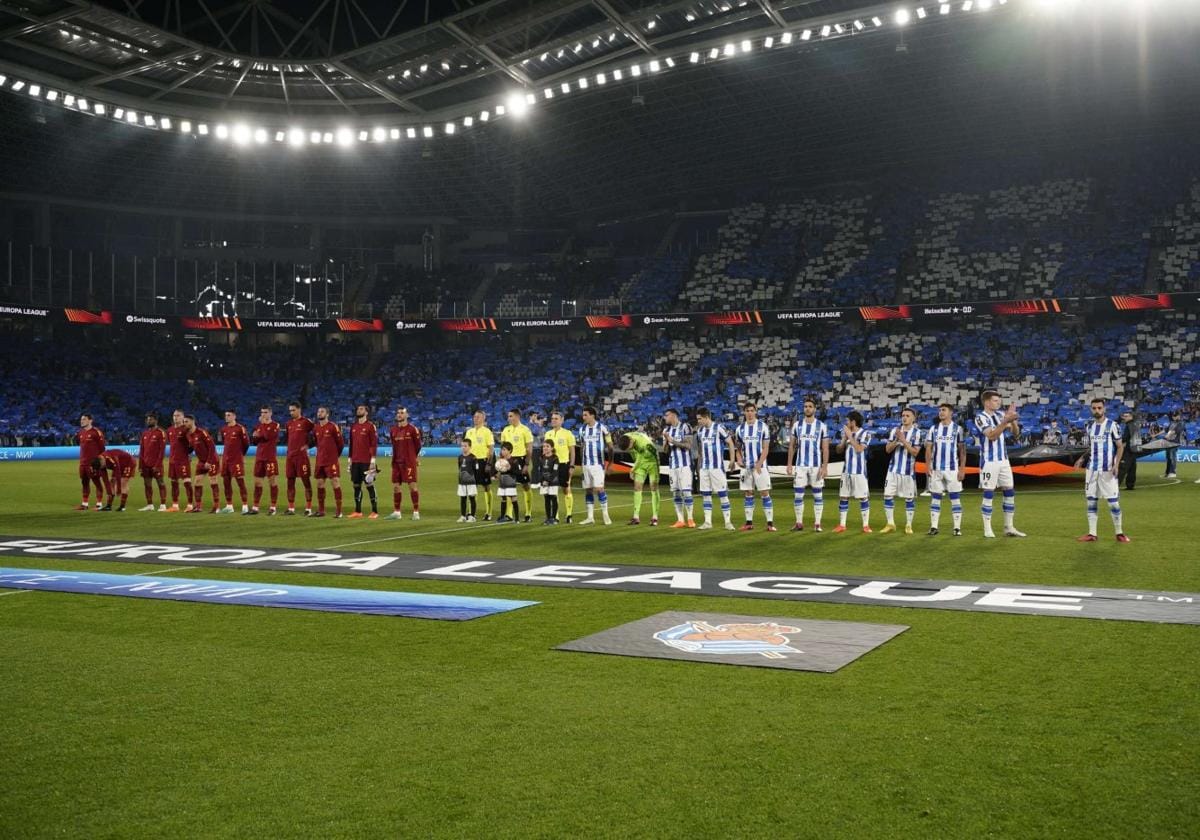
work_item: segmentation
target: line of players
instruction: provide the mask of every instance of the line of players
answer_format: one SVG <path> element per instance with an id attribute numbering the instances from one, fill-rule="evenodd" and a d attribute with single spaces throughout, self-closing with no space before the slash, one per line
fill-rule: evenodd
<path id="1" fill-rule="evenodd" d="M 525 522 L 531 521 L 533 490 L 544 496 L 545 525 L 557 524 L 560 492 L 568 524 L 573 516 L 572 483 L 578 449 L 587 516 L 579 524 L 594 525 L 597 502 L 604 525 L 611 525 L 604 479 L 613 461 L 613 439 L 594 407 L 585 406 L 577 435 L 564 427 L 562 412 L 552 412 L 545 430 L 540 415 L 531 414 L 537 436 L 513 409 L 500 435 L 501 458 L 494 458 L 496 439 L 478 410 L 464 435 L 457 469 L 461 522 L 476 521 L 478 495 L 483 495 L 485 521 L 492 517 L 491 479 L 497 477 L 501 522 L 519 522 L 518 486 L 524 494 Z M 214 497 L 211 512 L 233 513 L 233 482 L 240 490 L 242 514 L 258 514 L 264 481 L 270 486 L 269 516 L 277 512 L 279 426 L 266 405 L 251 436 L 229 410 L 220 434 L 226 449 L 219 459 L 212 436 L 178 409 L 166 434 L 149 414 L 136 463 L 145 484 L 146 511 L 153 510 L 151 482 L 158 481 L 161 511 L 179 510 L 179 484 L 183 482 L 188 512 L 203 512 L 203 480 L 206 476 Z M 694 528 L 692 482 L 695 468 L 702 500 L 703 529 L 713 528 L 714 496 L 728 530 L 734 530 L 725 459 L 739 474 L 745 521 L 740 530 L 752 530 L 758 493 L 768 531 L 776 531 L 767 460 L 771 433 L 752 402 L 743 406 L 743 420 L 731 433 L 704 408 L 698 409 L 695 430 L 673 409 L 666 410 L 661 438 L 676 515 L 672 528 Z M 912 534 L 917 497 L 915 464 L 924 450 L 931 497 L 929 535 L 938 535 L 943 498 L 949 500 L 954 536 L 962 536 L 962 491 L 966 459 L 965 435 L 950 404 L 940 405 L 936 424 L 922 431 L 911 408 L 901 411 L 901 425 L 890 432 L 884 448 L 890 457 L 883 497 L 887 533 L 895 531 L 895 498 L 905 501 L 905 533 Z M 318 409 L 316 423 L 305 417 L 299 403 L 290 403 L 286 432 L 287 515 L 295 515 L 296 480 L 304 486 L 306 516 L 325 516 L 326 479 L 332 483 L 337 518 L 343 517 L 339 459 L 346 442 L 324 406 Z M 1001 394 L 985 390 L 975 424 L 980 440 L 983 537 L 995 538 L 992 521 L 996 489 L 1000 490 L 1005 536 L 1025 537 L 1015 526 L 1015 490 L 1005 437 L 1020 435 L 1019 419 L 1014 406 L 1001 413 Z M 826 424 L 816 417 L 816 402 L 808 398 L 790 431 L 787 472 L 793 479 L 794 531 L 804 530 L 805 497 L 811 492 L 815 531 L 821 531 L 831 438 Z M 1093 420 L 1087 427 L 1089 450 L 1076 466 L 1088 465 L 1085 480 L 1089 529 L 1080 541 L 1096 541 L 1099 498 L 1108 502 L 1118 542 L 1130 541 L 1123 531 L 1116 476 L 1124 446 L 1117 423 L 1106 418 L 1103 399 L 1091 401 Z M 81 510 L 88 509 L 89 481 L 98 489 L 97 509 L 110 509 L 117 494 L 123 511 L 134 469 L 133 457 L 121 450 L 105 451 L 103 436 L 86 413 L 81 418 L 80 448 Z M 858 501 L 864 533 L 871 533 L 866 461 L 871 438 L 860 412 L 849 412 L 835 450 L 845 458 L 839 489 L 839 523 L 833 531 L 845 532 L 851 499 Z M 402 485 L 409 484 L 413 519 L 420 519 L 417 483 L 421 433 L 401 407 L 389 432 L 393 448 L 393 519 L 402 518 Z M 369 494 L 372 519 L 379 517 L 375 488 L 377 433 L 366 406 L 359 405 L 350 432 L 350 458 L 356 518 L 362 517 L 362 490 Z M 651 525 L 658 525 L 659 447 L 644 432 L 622 433 L 618 445 L 633 457 L 634 513 L 629 525 L 639 525 L 645 488 L 650 488 Z M 251 441 L 257 444 L 254 502 L 248 505 L 243 460 Z M 161 460 L 168 444 L 172 506 L 167 508 Z M 318 507 L 314 512 L 308 448 L 315 446 Z M 223 478 L 226 506 L 220 508 L 217 475 Z M 196 482 L 191 482 L 190 455 L 197 456 Z M 110 497 L 102 506 L 101 475 Z"/>
<path id="2" fill-rule="evenodd" d="M 209 431 L 197 425 L 194 415 L 175 410 L 170 428 L 161 429 L 156 413 L 148 413 L 136 458 L 122 449 L 107 449 L 103 432 L 94 426 L 91 414 L 81 414 L 79 432 L 81 501 L 76 510 L 88 510 L 93 485 L 96 491 L 96 510 L 124 510 L 135 471 L 142 477 L 146 504 L 140 511 L 154 511 L 153 490 L 157 484 L 160 512 L 180 512 L 180 485 L 184 493 L 183 513 L 204 513 L 204 484 L 212 491 L 211 513 L 234 513 L 234 486 L 239 493 L 241 514 L 258 515 L 265 485 L 269 490 L 268 516 L 278 513 L 278 449 L 281 431 L 285 439 L 285 473 L 288 503 L 283 515 L 296 515 L 296 482 L 300 482 L 305 496 L 304 516 L 326 516 L 327 482 L 331 485 L 336 519 L 344 516 L 339 457 L 348 444 L 339 425 L 331 421 L 328 407 L 318 407 L 316 422 L 305 416 L 300 403 L 289 403 L 289 418 L 282 428 L 268 405 L 260 408 L 259 421 L 250 434 L 238 421 L 235 411 L 225 411 L 225 424 L 217 431 L 224 450 L 218 455 L 217 442 Z M 409 421 L 407 409 L 400 407 L 388 432 L 392 446 L 393 511 L 387 518 L 402 519 L 403 486 L 408 485 L 413 519 L 420 520 L 417 459 L 423 443 L 420 430 Z M 379 517 L 376 490 L 378 433 L 365 405 L 359 405 L 348 435 L 355 510 L 349 518 L 362 518 L 363 490 L 369 496 L 371 520 Z M 245 458 L 252 442 L 257 447 L 253 466 L 254 492 L 251 504 L 245 479 Z M 168 507 L 163 465 L 165 457 L 172 501 Z M 312 446 L 316 448 L 315 469 L 307 454 Z M 313 477 L 316 481 L 317 508 L 313 509 Z M 222 508 L 218 477 L 222 483 L 226 502 Z M 197 459 L 193 474 L 191 457 Z"/>

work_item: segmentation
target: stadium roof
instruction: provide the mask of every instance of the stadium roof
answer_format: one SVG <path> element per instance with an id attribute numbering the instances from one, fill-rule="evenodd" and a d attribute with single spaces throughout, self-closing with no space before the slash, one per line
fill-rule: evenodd
<path id="1" fill-rule="evenodd" d="M 1190 15 L 1093 14 L 1097 5 L 1065 3 L 1071 15 L 1046 16 L 1039 1 L 1013 0 L 984 12 L 969 2 L 909 4 L 910 24 L 897 24 L 898 6 L 831 0 L 653 2 L 489 0 L 425 19 L 424 3 L 380 5 L 363 1 L 229 3 L 140 0 L 70 5 L 61 0 L 0 0 L 0 133 L 0 190 L 160 207 L 241 213 L 324 212 L 346 215 L 424 216 L 502 224 L 541 224 L 617 215 L 747 187 L 864 179 L 930 162 L 981 159 L 997 150 L 1025 163 L 1049 145 L 1074 151 L 1116 135 L 1196 136 L 1200 80 L 1196 3 Z M 99 119 L 74 98 L 88 96 L 141 114 L 217 115 L 212 124 L 272 126 L 261 147 L 248 127 L 244 147 L 188 132 Z M 513 72 L 536 80 L 537 101 L 524 120 L 503 119 L 447 132 L 442 120 L 521 89 Z M 294 121 L 328 136 L 337 126 L 354 125 L 353 148 L 296 148 L 275 139 Z M 347 74 L 326 72 L 335 60 L 313 57 L 322 46 L 343 64 L 404 102 L 399 105 Z M 357 142 L 384 126 L 408 126 L 393 143 Z M 548 79 L 569 79 L 570 94 L 544 99 Z M 104 29 L 145 54 L 95 38 Z M 280 13 L 296 21 L 290 37 L 281 28 Z M 457 46 L 445 40 L 457 29 L 466 34 Z M 611 70 L 641 66 L 638 78 Z M 16 77 L 28 86 L 13 96 Z M 452 53 L 474 70 L 448 61 Z"/>

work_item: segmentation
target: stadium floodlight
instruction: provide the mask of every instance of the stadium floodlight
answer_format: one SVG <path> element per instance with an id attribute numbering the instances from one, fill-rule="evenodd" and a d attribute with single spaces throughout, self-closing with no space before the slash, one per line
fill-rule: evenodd
<path id="1" fill-rule="evenodd" d="M 287 131 L 287 138 L 289 145 L 296 146 L 302 146 L 305 141 L 305 134 L 304 130 L 298 127 L 293 127 Z"/>
<path id="2" fill-rule="evenodd" d="M 235 144 L 240 145 L 246 145 L 250 140 L 252 135 L 249 126 L 243 123 L 238 123 L 233 126 L 232 133 L 232 138 Z"/>
<path id="3" fill-rule="evenodd" d="M 865 25 L 859 20 L 857 19 L 853 21 L 853 25 L 856 31 L 862 31 Z"/>
<path id="4" fill-rule="evenodd" d="M 506 97 L 505 105 L 507 109 L 514 117 L 521 118 L 527 113 L 529 106 L 527 99 L 522 93 L 514 91 Z M 499 107 L 496 113 L 500 113 Z"/>
<path id="5" fill-rule="evenodd" d="M 414 127 L 408 127 L 406 130 L 406 134 L 409 139 L 416 139 L 417 133 Z"/>
<path id="6" fill-rule="evenodd" d="M 720 54 L 720 50 L 716 47 L 712 47 L 709 52 L 709 58 L 714 59 L 718 58 Z"/>
<path id="7" fill-rule="evenodd" d="M 366 130 L 360 130 L 358 134 L 358 140 L 361 142 L 366 142 L 370 135 Z"/>
<path id="8" fill-rule="evenodd" d="M 419 72 L 423 74 L 427 71 L 429 65 L 425 64 L 421 64 L 419 68 Z"/>
<path id="9" fill-rule="evenodd" d="M 333 132 L 324 132 L 322 135 L 321 142 L 325 144 L 332 144 L 334 141 L 334 137 Z"/>
<path id="10" fill-rule="evenodd" d="M 599 47 L 601 43 L 601 39 L 598 37 L 593 40 L 591 47 L 594 49 Z"/>
<path id="11" fill-rule="evenodd" d="M 118 107 L 114 110 L 113 115 L 114 119 L 119 120 L 123 120 L 125 112 L 123 108 Z"/>
<path id="12" fill-rule="evenodd" d="M 453 135 L 456 131 L 457 127 L 455 122 L 451 121 L 452 122 L 447 122 L 444 128 L 446 135 Z"/>
<path id="13" fill-rule="evenodd" d="M 673 68 L 675 65 L 675 60 L 669 56 L 664 59 L 664 62 L 668 68 Z"/>
<path id="14" fill-rule="evenodd" d="M 444 71 L 448 71 L 452 68 L 448 62 L 442 61 L 441 63 L 441 67 Z"/>
<path id="15" fill-rule="evenodd" d="M 700 59 L 700 54 L 694 51 L 690 53 L 689 58 L 690 63 L 694 64 L 699 63 Z"/>
<path id="16" fill-rule="evenodd" d="M 201 122 L 198 126 L 198 134 L 202 136 L 208 136 L 209 132 L 209 128 L 207 124 Z"/>
<path id="17" fill-rule="evenodd" d="M 951 12 L 951 7 L 950 3 L 942 3 L 940 7 L 940 15 L 947 15 Z"/>
<path id="18" fill-rule="evenodd" d="M 656 20 L 652 19 L 647 22 L 646 26 L 647 30 L 653 30 L 656 26 Z"/>
<path id="19" fill-rule="evenodd" d="M 895 12 L 894 19 L 895 23 L 902 26 L 908 24 L 911 18 L 910 13 L 907 8 L 900 8 Z"/>
<path id="20" fill-rule="evenodd" d="M 13 91 L 20 92 L 25 86 L 25 82 L 21 80 L 15 80 L 12 86 Z"/>
<path id="21" fill-rule="evenodd" d="M 479 118 L 481 122 L 488 122 L 490 118 L 490 112 L 487 110 L 482 110 Z"/>
<path id="22" fill-rule="evenodd" d="M 322 139 L 322 134 L 318 131 L 312 131 L 309 136 L 309 139 L 312 144 L 320 144 Z"/>
<path id="23" fill-rule="evenodd" d="M 425 125 L 422 129 L 422 133 L 423 137 L 428 138 L 432 138 L 434 134 L 432 126 Z"/>
<path id="24" fill-rule="evenodd" d="M 561 92 L 565 94 L 569 94 L 571 89 L 569 83 L 563 82 L 560 87 Z"/>
<path id="25" fill-rule="evenodd" d="M 75 103 L 75 97 L 71 94 L 66 94 L 63 103 L 65 107 L 72 107 Z M 4 77 L 0 76 L 0 85 L 4 84 L 3 83 L 3 78 Z"/>
<path id="26" fill-rule="evenodd" d="M 540 57 L 540 60 L 544 62 L 548 59 L 549 53 L 547 52 L 543 52 Z"/>
<path id="27" fill-rule="evenodd" d="M 260 127 L 255 129 L 254 134 L 254 141 L 259 144 L 264 144 L 268 141 L 269 137 L 268 133 L 265 129 Z"/>
<path id="28" fill-rule="evenodd" d="M 35 97 L 40 97 L 41 93 L 41 89 L 40 85 L 35 84 L 31 84 L 28 91 L 29 95 Z"/>
<path id="29" fill-rule="evenodd" d="M 218 124 L 216 127 L 216 137 L 220 140 L 226 140 L 229 136 L 229 129 L 227 125 L 223 124 Z"/>
<path id="30" fill-rule="evenodd" d="M 749 53 L 752 49 L 752 43 L 749 39 L 745 39 L 741 41 L 740 45 L 742 53 Z"/>
<path id="31" fill-rule="evenodd" d="M 810 40 L 813 32 L 809 29 L 805 29 L 801 34 L 801 40 L 806 41 Z"/>
<path id="32" fill-rule="evenodd" d="M 399 128 L 394 127 L 390 129 L 390 139 L 395 140 L 399 140 L 401 137 L 401 133 Z M 471 118 L 467 116 L 466 120 L 470 120 Z"/>
<path id="33" fill-rule="evenodd" d="M 469 128 L 473 126 L 474 122 L 474 118 L 471 116 L 467 116 L 463 118 L 463 125 L 465 128 Z"/>
<path id="34" fill-rule="evenodd" d="M 153 116 L 149 115 L 144 115 L 143 122 L 146 127 L 155 127 L 155 120 Z"/>
<path id="35" fill-rule="evenodd" d="M 0 74 L 0 87 L 2 87 L 7 81 L 7 76 L 3 74 Z"/>
<path id="36" fill-rule="evenodd" d="M 961 11 L 968 12 L 972 10 L 973 4 L 972 0 L 964 0 L 961 7 Z"/>
<path id="37" fill-rule="evenodd" d="M 387 136 L 387 132 L 385 128 L 381 127 L 375 127 L 372 132 L 372 137 L 375 142 L 382 142 L 386 140 Z"/>
<path id="38" fill-rule="evenodd" d="M 770 49 L 774 44 L 774 40 L 773 36 L 767 36 L 764 40 L 763 48 Z"/>
<path id="39" fill-rule="evenodd" d="M 552 99 L 554 96 L 554 92 L 552 88 L 548 87 L 544 89 L 543 95 L 547 99 Z"/>
<path id="40" fill-rule="evenodd" d="M 836 23 L 834 26 L 834 30 L 839 34 L 843 34 L 845 30 L 842 24 Z"/>
<path id="41" fill-rule="evenodd" d="M 172 120 L 168 117 L 162 117 L 160 121 L 160 127 L 164 130 L 171 130 L 172 126 Z"/>
<path id="42" fill-rule="evenodd" d="M 87 111 L 89 106 L 88 105 L 88 100 L 84 98 L 80 97 L 76 100 L 77 107 L 82 111 Z"/>
<path id="43" fill-rule="evenodd" d="M 723 54 L 727 57 L 733 56 L 736 51 L 736 46 L 732 43 L 726 43 L 723 48 Z"/>
<path id="44" fill-rule="evenodd" d="M 191 122 L 187 120 L 183 120 L 180 124 L 180 132 L 186 134 L 190 134 L 192 130 L 192 126 Z"/>
<path id="45" fill-rule="evenodd" d="M 501 104 L 495 107 L 495 112 L 496 116 L 504 116 L 506 112 L 505 106 Z"/>
<path id="46" fill-rule="evenodd" d="M 926 18 L 927 14 L 925 9 L 922 5 L 921 7 L 917 7 L 916 12 L 918 19 L 922 20 Z"/>
<path id="47" fill-rule="evenodd" d="M 283 142 L 287 139 L 287 132 L 280 130 L 276 130 L 274 134 L 274 139 L 276 143 Z M 302 140 L 302 134 L 301 137 Z"/>
<path id="48" fill-rule="evenodd" d="M 685 16 L 686 21 L 690 23 L 695 21 L 696 17 L 694 13 L 688 12 Z"/>
<path id="49" fill-rule="evenodd" d="M 832 27 L 826 23 L 822 28 L 820 33 L 822 37 L 828 37 L 832 30 Z"/>
<path id="50" fill-rule="evenodd" d="M 560 48 L 556 54 L 556 58 L 562 59 L 565 54 L 565 50 L 561 48 Z"/>
<path id="51" fill-rule="evenodd" d="M 59 92 L 55 90 L 47 90 L 46 97 L 47 101 L 54 102 L 58 100 Z"/>
<path id="52" fill-rule="evenodd" d="M 660 62 L 656 59 L 654 59 L 649 62 L 649 71 L 654 73 L 658 72 L 661 68 Z"/>
<path id="53" fill-rule="evenodd" d="M 877 28 L 881 27 L 883 22 L 878 16 L 873 16 L 871 20 L 874 26 Z"/>
<path id="54" fill-rule="evenodd" d="M 601 72 L 595 76 L 595 81 L 597 85 L 603 85 L 607 83 L 607 77 L 605 73 Z"/>
<path id="55" fill-rule="evenodd" d="M 336 130 L 336 136 L 335 134 L 337 145 L 345 147 L 350 145 L 353 143 L 354 137 L 352 130 L 347 127 L 341 127 Z"/>
<path id="56" fill-rule="evenodd" d="M 790 32 L 784 32 L 780 39 L 782 45 L 787 45 L 791 43 L 793 39 L 793 34 Z"/>
<path id="57" fill-rule="evenodd" d="M 635 77 L 639 77 L 641 74 L 641 69 L 639 65 L 635 64 L 630 67 L 630 72 L 631 76 Z"/>
<path id="58" fill-rule="evenodd" d="M 527 92 L 525 96 L 526 101 L 527 105 L 532 105 L 536 104 L 536 95 L 531 92 Z"/>
<path id="59" fill-rule="evenodd" d="M 406 79 L 410 77 L 412 72 L 410 68 L 406 68 L 401 75 L 402 75 L 402 78 Z"/>
<path id="60" fill-rule="evenodd" d="M 138 119 L 138 115 L 136 111 L 131 110 L 126 112 L 126 119 L 128 123 L 136 125 Z"/>
<path id="61" fill-rule="evenodd" d="M 619 68 L 612 70 L 612 76 L 614 80 L 619 81 L 623 79 L 623 71 Z"/>
<path id="62" fill-rule="evenodd" d="M 574 53 L 578 54 L 581 51 L 583 46 L 581 42 L 579 42 L 572 48 Z"/>
<path id="63" fill-rule="evenodd" d="M 577 82 L 578 86 L 580 90 L 584 90 L 588 88 L 588 79 L 585 77 L 581 77 Z"/>

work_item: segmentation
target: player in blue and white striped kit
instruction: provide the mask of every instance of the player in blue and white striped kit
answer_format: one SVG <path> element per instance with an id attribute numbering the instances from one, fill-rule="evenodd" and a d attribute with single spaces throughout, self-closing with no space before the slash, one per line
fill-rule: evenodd
<path id="1" fill-rule="evenodd" d="M 999 487 L 1003 492 L 1004 534 L 1011 537 L 1025 537 L 1026 534 L 1016 529 L 1014 524 L 1015 508 L 1015 494 L 1012 469 L 1007 456 L 1005 435 L 1010 432 L 1015 440 L 1021 432 L 1017 410 L 1013 406 L 1001 414 L 1001 398 L 997 390 L 984 390 L 981 399 L 983 410 L 976 416 L 975 424 L 980 434 L 980 486 L 983 492 L 983 499 L 981 508 L 985 538 L 995 538 L 991 523 L 995 490 Z"/>
<path id="2" fill-rule="evenodd" d="M 608 502 L 605 486 L 605 475 L 611 459 L 612 443 L 610 432 L 606 426 L 598 422 L 596 407 L 588 405 L 581 411 L 583 422 L 579 429 L 577 439 L 582 452 L 582 487 L 585 493 L 586 517 L 579 525 L 595 525 L 594 506 L 597 494 L 602 514 L 602 520 L 605 525 L 611 525 L 611 520 L 608 510 Z"/>
<path id="3" fill-rule="evenodd" d="M 692 474 L 692 448 L 695 441 L 691 427 L 686 423 L 682 422 L 678 410 L 669 407 L 664 414 L 663 445 L 668 455 L 669 478 L 678 521 L 671 528 L 696 528 L 693 517 Z"/>
<path id="4" fill-rule="evenodd" d="M 733 461 L 731 436 L 722 424 L 714 422 L 708 408 L 702 407 L 696 410 L 697 426 L 695 431 L 699 452 L 699 487 L 702 498 L 704 521 L 698 528 L 702 530 L 712 529 L 713 493 L 717 494 L 726 530 L 735 530 L 731 520 L 731 506 L 728 494 L 725 457 L 727 453 Z"/>
<path id="5" fill-rule="evenodd" d="M 1093 419 L 1085 428 L 1089 451 L 1076 462 L 1076 467 L 1082 467 L 1086 461 L 1085 491 L 1089 532 L 1077 539 L 1081 542 L 1097 542 L 1098 508 L 1098 499 L 1101 495 L 1108 501 L 1117 541 L 1125 544 L 1131 540 L 1123 533 L 1122 514 L 1119 503 L 1118 469 L 1124 450 L 1120 427 L 1115 421 L 1106 418 L 1104 400 L 1092 399 L 1090 406 Z"/>
<path id="6" fill-rule="evenodd" d="M 792 425 L 789 443 L 787 475 L 793 476 L 794 506 L 796 521 L 792 531 L 802 531 L 804 527 L 803 520 L 805 494 L 806 488 L 812 488 L 814 521 L 814 529 L 817 533 L 822 531 L 823 491 L 829 459 L 829 437 L 826 424 L 816 418 L 816 404 L 814 399 L 806 398 L 803 404 L 803 416 Z"/>
<path id="7" fill-rule="evenodd" d="M 861 427 L 865 423 L 863 415 L 857 411 L 851 411 L 847 416 L 847 421 L 842 430 L 842 437 L 837 446 L 838 454 L 845 453 L 845 461 L 839 491 L 839 525 L 835 527 L 834 532 L 839 533 L 845 532 L 849 506 L 849 498 L 853 497 L 859 499 L 863 533 L 872 533 L 869 523 L 870 504 L 866 470 L 868 446 L 871 439 L 871 433 Z"/>
<path id="8" fill-rule="evenodd" d="M 962 513 L 961 496 L 965 474 L 966 452 L 965 440 L 962 427 L 955 423 L 953 406 L 943 402 L 938 409 L 939 422 L 929 429 L 926 441 L 926 461 L 928 473 L 928 488 L 932 497 L 930 512 L 931 525 L 929 535 L 938 535 L 942 495 L 948 493 L 951 504 L 954 536 L 962 536 L 961 523 Z"/>
<path id="9" fill-rule="evenodd" d="M 770 441 L 770 431 L 768 425 L 757 417 L 757 406 L 752 403 L 746 403 L 743 408 L 744 422 L 737 426 L 734 434 L 737 447 L 734 452 L 735 458 L 741 469 L 740 488 L 744 493 L 744 503 L 745 523 L 740 530 L 747 531 L 753 530 L 754 498 L 755 490 L 761 493 L 767 531 L 777 531 L 773 519 L 773 503 L 770 495 L 771 479 L 766 464 Z"/>
<path id="10" fill-rule="evenodd" d="M 906 525 L 905 534 L 913 534 L 912 524 L 915 513 L 916 483 L 915 478 L 915 462 L 921 451 L 922 433 L 916 425 L 916 415 L 914 410 L 906 407 L 901 413 L 902 421 L 900 427 L 891 429 L 885 448 L 891 456 L 884 489 L 884 504 L 886 524 L 880 533 L 890 533 L 896 530 L 894 519 L 894 497 L 898 495 L 905 500 Z"/>

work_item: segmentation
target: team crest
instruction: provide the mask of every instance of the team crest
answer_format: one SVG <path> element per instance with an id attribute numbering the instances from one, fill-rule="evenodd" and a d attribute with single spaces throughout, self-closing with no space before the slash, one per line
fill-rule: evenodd
<path id="1" fill-rule="evenodd" d="M 784 659 L 788 653 L 799 654 L 804 652 L 791 646 L 789 635 L 801 633 L 801 628 L 774 622 L 713 624 L 698 620 L 691 620 L 652 634 L 653 638 L 674 649 L 693 654 L 730 655 L 758 654 L 768 659 Z"/>

